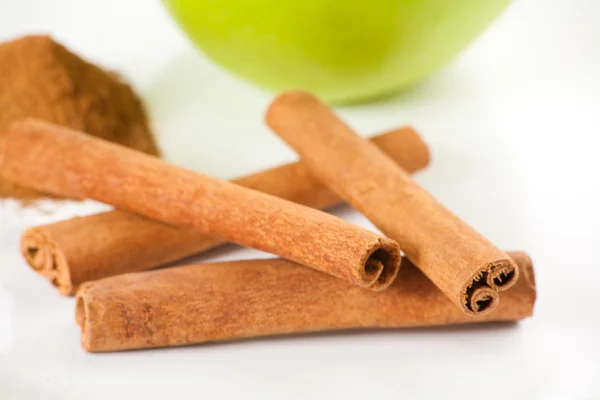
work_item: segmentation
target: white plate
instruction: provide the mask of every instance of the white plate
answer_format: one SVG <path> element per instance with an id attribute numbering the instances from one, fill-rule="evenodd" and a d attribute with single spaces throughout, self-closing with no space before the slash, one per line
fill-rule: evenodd
<path id="1" fill-rule="evenodd" d="M 600 314 L 596 295 L 600 273 L 597 251 L 600 241 L 598 136 L 600 96 L 600 36 L 597 23 L 600 7 L 594 2 L 524 0 L 513 5 L 497 24 L 454 64 L 422 86 L 398 98 L 367 106 L 339 109 L 352 126 L 366 135 L 405 123 L 414 124 L 430 144 L 435 162 L 417 180 L 459 215 L 504 249 L 526 249 L 535 260 L 539 295 L 535 317 L 519 324 L 307 335 L 114 354 L 89 355 L 80 348 L 72 298 L 64 298 L 28 268 L 18 253 L 18 236 L 25 227 L 100 210 L 104 206 L 90 202 L 62 204 L 43 202 L 26 210 L 10 200 L 0 203 L 0 399 L 327 398 L 470 398 L 592 398 L 600 393 Z M 266 129 L 261 117 L 270 96 L 229 76 L 204 60 L 177 31 L 156 1 L 3 0 L 0 15 L 0 40 L 30 31 L 47 31 L 83 55 L 124 73 L 145 96 L 166 158 L 184 166 L 226 178 L 248 173 L 294 159 L 294 154 Z M 212 252 L 198 261 L 256 257 L 256 251 L 232 247 L 226 252 Z M 336 213 L 363 226 L 372 227 L 364 218 L 346 207 Z"/>

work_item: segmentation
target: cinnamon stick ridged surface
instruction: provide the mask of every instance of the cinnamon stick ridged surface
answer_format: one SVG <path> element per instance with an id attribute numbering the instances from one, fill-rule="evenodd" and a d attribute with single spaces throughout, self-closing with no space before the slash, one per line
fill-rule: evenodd
<path id="1" fill-rule="evenodd" d="M 121 274 L 149 269 L 182 259 L 222 244 L 223 239 L 201 233 L 191 229 L 179 228 L 123 211 L 115 210 L 67 220 L 28 229 L 22 234 L 21 247 L 24 258 L 35 271 L 44 276 L 64 295 L 74 295 L 79 285 L 84 282 Z M 266 170 L 233 181 L 238 184 L 311 207 L 323 209 L 340 203 L 341 199 L 311 175 L 301 161 Z M 371 140 L 394 160 L 410 173 L 425 168 L 429 160 L 428 148 L 412 128 L 400 128 L 375 137 Z"/>
<path id="2" fill-rule="evenodd" d="M 398 242 L 408 258 L 416 265 L 464 312 L 474 314 L 490 312 L 495 304 L 496 292 L 505 290 L 517 282 L 518 268 L 508 255 L 499 249 L 437 201 L 410 178 L 409 174 L 375 146 L 361 138 L 326 106 L 313 96 L 303 92 L 288 92 L 280 95 L 273 101 L 266 114 L 266 122 L 285 142 L 297 152 L 309 170 L 342 198 L 359 210 L 385 234 Z"/>
<path id="3" fill-rule="evenodd" d="M 495 309 L 483 316 L 473 316 L 463 312 L 414 266 L 406 262 L 392 286 L 387 290 L 377 293 L 351 285 L 346 282 L 282 259 L 241 261 L 180 267 L 121 275 L 83 284 L 76 297 L 76 319 L 81 329 L 82 348 L 90 352 L 101 352 L 194 344 L 212 341 L 296 333 L 362 328 L 382 328 L 415 327 L 495 321 L 515 321 L 531 316 L 536 296 L 533 268 L 529 257 L 523 252 L 510 253 L 522 270 L 522 278 L 509 290 L 502 294 L 502 301 Z"/>
<path id="4" fill-rule="evenodd" d="M 44 276 L 55 286 L 61 295 L 74 295 L 80 283 L 120 274 L 148 269 L 170 263 L 223 243 L 222 239 L 197 232 L 196 230 L 179 228 L 122 211 L 116 210 L 83 217 L 77 217 L 51 224 L 27 229 L 23 234 L 21 240 L 21 251 L 27 262 L 35 271 Z"/>
<path id="5" fill-rule="evenodd" d="M 181 227 L 187 227 L 250 247 L 269 252 L 339 277 L 359 286 L 379 290 L 386 288 L 397 275 L 401 259 L 398 244 L 389 238 L 364 229 L 323 212 L 250 189 L 175 166 L 153 157 L 71 130 L 41 121 L 30 119 L 12 124 L 5 139 L 0 160 L 0 176 L 13 182 L 42 191 L 69 197 L 94 199 L 143 216 Z"/>

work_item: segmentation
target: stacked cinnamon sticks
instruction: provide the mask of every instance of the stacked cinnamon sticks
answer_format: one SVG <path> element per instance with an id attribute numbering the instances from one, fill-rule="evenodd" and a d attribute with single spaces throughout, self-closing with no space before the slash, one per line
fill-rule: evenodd
<path id="1" fill-rule="evenodd" d="M 81 329 L 83 348 L 95 352 L 190 344 L 208 341 L 290 333 L 359 328 L 423 326 L 490 321 L 515 321 L 532 315 L 536 287 L 530 258 L 523 252 L 504 253 L 448 210 L 414 182 L 408 175 L 428 165 L 428 150 L 416 133 L 408 128 L 388 132 L 369 141 L 360 138 L 328 108 L 307 92 L 288 92 L 277 97 L 266 112 L 267 124 L 300 155 L 301 161 L 228 182 L 195 173 L 129 149 L 39 120 L 24 120 L 12 125 L 0 150 L 0 178 L 56 195 L 97 200 L 114 206 L 117 210 L 28 229 L 22 235 L 22 253 L 31 267 L 52 282 L 63 295 L 76 295 L 76 319 Z M 175 267 L 142 272 L 221 245 L 228 241 L 272 253 L 282 258 Z M 364 229 L 321 211 L 344 200 L 369 218 L 384 235 Z"/>

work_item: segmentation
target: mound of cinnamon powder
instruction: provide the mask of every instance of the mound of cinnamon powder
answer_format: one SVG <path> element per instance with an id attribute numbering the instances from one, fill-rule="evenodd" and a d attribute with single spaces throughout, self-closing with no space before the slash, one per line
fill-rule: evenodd
<path id="1" fill-rule="evenodd" d="M 83 60 L 47 36 L 26 36 L 13 41 L 0 44 L 0 135 L 4 134 L 8 125 L 14 120 L 26 117 L 35 117 L 78 130 L 155 155 L 159 152 L 152 135 L 143 105 L 130 86 L 122 82 L 117 76 Z M 0 180 L 0 197 L 13 197 L 24 201 L 46 196 L 37 191 Z"/>

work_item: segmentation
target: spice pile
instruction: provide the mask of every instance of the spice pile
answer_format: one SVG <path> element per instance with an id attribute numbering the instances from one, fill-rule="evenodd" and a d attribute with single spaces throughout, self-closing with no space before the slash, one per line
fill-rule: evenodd
<path id="1" fill-rule="evenodd" d="M 154 155 L 158 155 L 158 149 L 153 139 L 142 103 L 129 86 L 121 81 L 117 76 L 83 60 L 47 36 L 27 36 L 13 41 L 0 44 L 0 135 L 4 134 L 10 123 L 21 118 L 30 117 L 38 118 L 77 130 Z M 0 179 L 0 197 L 12 197 L 23 200 L 34 199 L 44 195 L 38 191 Z"/>

